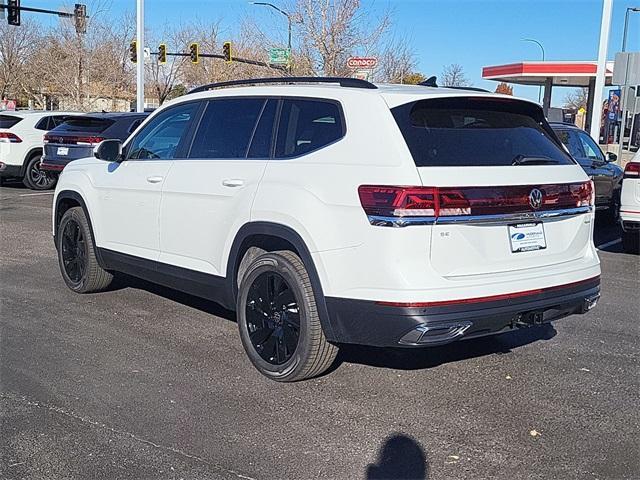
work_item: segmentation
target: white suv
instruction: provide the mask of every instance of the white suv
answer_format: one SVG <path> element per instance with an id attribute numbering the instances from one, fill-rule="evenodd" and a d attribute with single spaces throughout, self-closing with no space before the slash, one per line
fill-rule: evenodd
<path id="1" fill-rule="evenodd" d="M 0 112 L 0 177 L 19 177 L 28 188 L 36 190 L 43 190 L 52 188 L 56 181 L 56 176 L 40 169 L 41 159 L 43 152 L 43 137 L 45 133 L 60 124 L 73 113 L 66 112 L 36 111 Z"/>
<path id="2" fill-rule="evenodd" d="M 621 194 L 620 220 L 622 229 L 622 235 L 623 247 L 626 252 L 633 253 L 638 253 L 640 250 L 640 151 L 638 151 L 631 162 L 627 163 L 625 168 Z"/>
<path id="3" fill-rule="evenodd" d="M 535 103 L 489 93 L 422 86 L 375 85 L 356 79 L 294 79 L 236 81 L 202 87 L 162 107 L 146 120 L 125 144 L 104 140 L 96 150 L 96 157 L 73 161 L 61 175 L 54 200 L 53 231 L 64 282 L 77 293 L 93 292 L 106 288 L 115 272 L 123 272 L 215 301 L 236 311 L 241 340 L 249 357 L 260 372 L 277 381 L 294 381 L 320 374 L 330 366 L 341 343 L 387 346 L 422 347 L 502 332 L 588 311 L 599 299 L 600 265 L 593 243 L 593 185 L 580 166 L 564 150 Z"/>

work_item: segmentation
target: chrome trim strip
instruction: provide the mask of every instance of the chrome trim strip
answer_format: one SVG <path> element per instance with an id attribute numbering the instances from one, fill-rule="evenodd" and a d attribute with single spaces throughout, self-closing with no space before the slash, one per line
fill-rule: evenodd
<path id="1" fill-rule="evenodd" d="M 579 207 L 564 209 L 530 212 L 512 214 L 464 216 L 446 216 L 437 218 L 429 217 L 391 217 L 368 215 L 369 224 L 376 226 L 397 227 L 403 227 L 415 225 L 468 224 L 497 225 L 507 224 L 517 222 L 527 222 L 555 218 L 582 215 L 594 211 L 592 206 Z"/>

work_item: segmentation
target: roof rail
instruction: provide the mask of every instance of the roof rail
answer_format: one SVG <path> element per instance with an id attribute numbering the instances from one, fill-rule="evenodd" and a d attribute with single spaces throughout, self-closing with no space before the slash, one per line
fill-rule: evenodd
<path id="1" fill-rule="evenodd" d="M 271 84 L 282 83 L 286 84 L 299 83 L 327 83 L 338 84 L 342 87 L 347 87 L 369 89 L 378 89 L 375 85 L 367 81 L 355 78 L 335 77 L 275 77 L 271 78 L 263 78 L 253 79 L 235 80 L 208 84 L 195 88 L 188 92 L 189 94 L 207 91 L 212 89 L 233 86 L 248 85 Z"/>
<path id="2" fill-rule="evenodd" d="M 460 90 L 464 90 L 480 92 L 491 93 L 490 91 L 482 88 L 477 87 L 465 86 L 449 86 L 447 87 L 443 87 L 446 88 Z"/>

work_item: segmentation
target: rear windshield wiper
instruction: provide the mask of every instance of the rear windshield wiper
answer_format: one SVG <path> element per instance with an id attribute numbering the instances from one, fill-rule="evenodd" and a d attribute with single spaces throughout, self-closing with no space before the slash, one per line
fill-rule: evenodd
<path id="1" fill-rule="evenodd" d="M 520 154 L 514 157 L 512 161 L 512 165 L 538 165 L 557 164 L 561 163 L 557 160 L 549 157 L 543 156 L 528 156 Z"/>

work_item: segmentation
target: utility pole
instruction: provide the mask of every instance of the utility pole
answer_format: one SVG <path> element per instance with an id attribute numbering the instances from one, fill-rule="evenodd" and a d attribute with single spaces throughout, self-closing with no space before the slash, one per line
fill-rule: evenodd
<path id="1" fill-rule="evenodd" d="M 137 112 L 144 112 L 144 46 L 144 0 L 137 0 L 137 33 L 136 37 L 137 47 L 137 61 L 136 65 L 137 75 L 136 87 L 137 97 Z"/>
<path id="2" fill-rule="evenodd" d="M 611 20 L 613 0 L 603 0 L 603 6 L 599 44 L 597 70 L 594 91 L 594 100 L 591 115 L 591 136 L 597 141 L 599 141 L 601 120 L 603 91 L 605 85 L 606 65 L 609 36 Z"/>
<path id="3" fill-rule="evenodd" d="M 529 38 L 524 38 L 526 39 L 522 39 L 522 41 L 534 43 L 538 45 L 541 50 L 541 55 L 543 63 L 545 60 L 545 50 L 542 44 L 537 40 Z M 541 102 L 542 90 L 542 85 L 539 86 L 538 103 L 540 104 Z"/>

